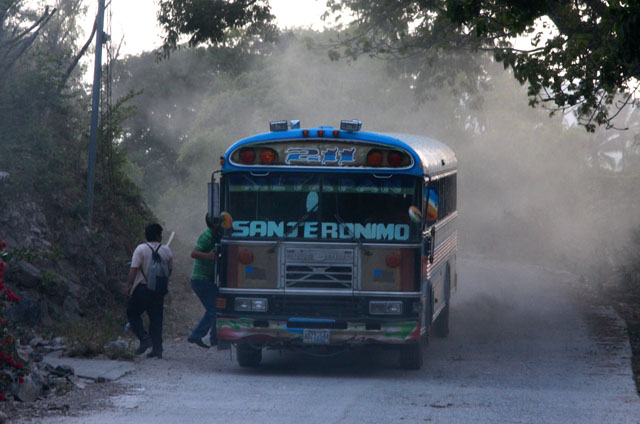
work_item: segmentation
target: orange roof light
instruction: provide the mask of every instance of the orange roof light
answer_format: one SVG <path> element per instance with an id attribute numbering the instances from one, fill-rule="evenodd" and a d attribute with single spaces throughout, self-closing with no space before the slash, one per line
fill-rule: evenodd
<path id="1" fill-rule="evenodd" d="M 309 133 L 309 130 L 308 129 L 304 129 L 303 128 L 302 133 L 304 137 L 308 137 Z"/>
<path id="2" fill-rule="evenodd" d="M 317 131 L 318 137 L 323 137 L 324 135 L 324 129 L 320 129 Z"/>
<path id="3" fill-rule="evenodd" d="M 268 148 L 264 148 L 260 153 L 260 160 L 262 164 L 267 164 L 267 165 L 271 164 L 275 161 L 276 157 L 276 152 L 273 150 Z"/>

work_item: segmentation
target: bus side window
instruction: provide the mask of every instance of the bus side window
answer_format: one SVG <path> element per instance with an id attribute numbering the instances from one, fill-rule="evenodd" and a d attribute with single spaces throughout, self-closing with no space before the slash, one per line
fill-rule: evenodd
<path id="1" fill-rule="evenodd" d="M 438 209 L 438 220 L 443 219 L 456 211 L 457 206 L 456 201 L 456 188 L 457 190 L 456 173 L 447 177 L 438 180 L 439 196 L 440 194 Z"/>
<path id="2" fill-rule="evenodd" d="M 425 207 L 426 211 L 427 226 L 430 226 L 439 221 L 445 218 L 457 210 L 456 197 L 457 184 L 456 179 L 456 173 L 447 177 L 436 180 L 431 183 L 429 188 L 425 188 L 424 197 L 426 203 Z"/>

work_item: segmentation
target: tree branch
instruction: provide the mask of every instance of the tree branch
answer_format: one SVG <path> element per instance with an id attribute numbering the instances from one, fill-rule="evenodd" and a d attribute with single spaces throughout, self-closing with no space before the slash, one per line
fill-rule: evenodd
<path id="1" fill-rule="evenodd" d="M 96 17 L 91 33 L 88 39 L 79 51 L 75 56 L 72 61 L 67 68 L 62 79 L 59 84 L 57 90 L 59 92 L 63 89 L 71 75 L 73 71 L 90 46 L 93 39 L 97 31 L 97 17 Z"/>

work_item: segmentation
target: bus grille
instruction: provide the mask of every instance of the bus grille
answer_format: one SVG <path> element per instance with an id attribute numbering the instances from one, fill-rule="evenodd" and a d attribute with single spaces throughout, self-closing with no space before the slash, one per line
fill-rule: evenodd
<path id="1" fill-rule="evenodd" d="M 321 266 L 287 265 L 285 272 L 286 287 L 291 288 L 314 288 L 337 289 L 351 289 L 353 282 L 353 266 Z"/>
<path id="2" fill-rule="evenodd" d="M 293 248 L 287 248 L 285 254 L 284 277 L 286 288 L 314 289 L 341 289 L 352 290 L 354 281 L 354 251 L 350 249 Z"/>

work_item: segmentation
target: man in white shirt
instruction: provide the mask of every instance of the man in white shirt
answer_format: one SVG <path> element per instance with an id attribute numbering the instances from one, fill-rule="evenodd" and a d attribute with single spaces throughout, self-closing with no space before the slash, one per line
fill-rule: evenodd
<path id="1" fill-rule="evenodd" d="M 153 252 L 157 252 L 168 267 L 170 274 L 172 269 L 173 256 L 171 250 L 166 246 L 161 246 L 162 236 L 162 227 L 156 223 L 146 226 L 145 233 L 147 243 L 143 243 L 137 246 L 132 257 L 131 268 L 127 278 L 127 292 L 129 296 L 126 313 L 133 332 L 141 342 L 136 352 L 137 355 L 143 354 L 148 348 L 152 347 L 152 351 L 146 357 L 153 357 L 162 358 L 162 330 L 164 298 L 165 294 L 152 291 L 148 288 L 145 274 L 149 268 L 152 258 Z M 146 312 L 149 318 L 149 333 L 145 331 L 142 319 L 143 312 Z"/>

